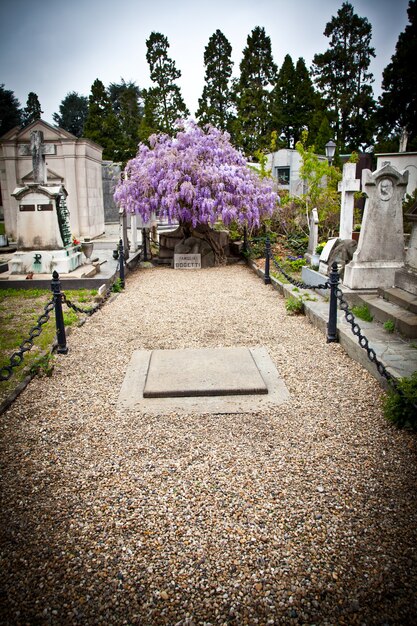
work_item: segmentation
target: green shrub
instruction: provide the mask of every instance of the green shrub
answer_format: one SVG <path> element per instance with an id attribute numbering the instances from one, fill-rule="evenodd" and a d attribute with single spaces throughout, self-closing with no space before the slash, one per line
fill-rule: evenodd
<path id="1" fill-rule="evenodd" d="M 324 243 L 326 242 L 322 242 L 317 245 L 315 250 L 316 254 L 321 254 L 326 244 Z"/>
<path id="2" fill-rule="evenodd" d="M 410 377 L 401 378 L 398 384 L 400 392 L 396 391 L 390 392 L 384 403 L 384 414 L 387 419 L 401 428 L 406 427 L 417 431 L 417 371 Z"/>
<path id="3" fill-rule="evenodd" d="M 120 278 L 117 278 L 114 282 L 111 288 L 111 291 L 115 293 L 119 293 L 123 291 L 123 288 L 122 283 Z"/>
<path id="4" fill-rule="evenodd" d="M 366 304 L 362 305 L 352 306 L 351 310 L 355 317 L 356 317 L 364 321 L 372 322 L 373 321 L 373 317 L 369 310 L 368 306 Z"/>
<path id="5" fill-rule="evenodd" d="M 290 296 L 286 299 L 285 306 L 285 307 L 288 313 L 293 314 L 302 314 L 304 311 L 304 306 L 302 297 L 298 297 Z"/>
<path id="6" fill-rule="evenodd" d="M 389 333 L 393 333 L 395 328 L 395 324 L 393 320 L 389 319 L 383 324 L 384 329 Z"/>

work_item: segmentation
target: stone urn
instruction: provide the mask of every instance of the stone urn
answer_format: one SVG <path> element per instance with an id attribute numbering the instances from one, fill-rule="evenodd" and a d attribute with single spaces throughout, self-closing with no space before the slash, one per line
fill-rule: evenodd
<path id="1" fill-rule="evenodd" d="M 94 242 L 82 242 L 81 245 L 81 249 L 86 258 L 87 262 L 88 262 L 92 254 L 94 246 Z"/>

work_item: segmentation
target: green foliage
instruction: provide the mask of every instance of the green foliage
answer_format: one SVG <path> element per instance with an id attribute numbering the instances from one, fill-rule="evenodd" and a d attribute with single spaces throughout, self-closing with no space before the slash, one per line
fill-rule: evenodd
<path id="1" fill-rule="evenodd" d="M 315 252 L 320 255 L 324 248 L 326 244 L 323 241 L 316 246 Z"/>
<path id="2" fill-rule="evenodd" d="M 233 63 L 231 59 L 232 48 L 228 40 L 218 28 L 215 33 L 211 36 L 204 52 L 205 80 L 202 96 L 199 100 L 199 107 L 196 114 L 200 124 L 203 125 L 208 123 L 223 131 L 228 130 L 230 126 L 232 102 L 232 97 L 230 81 L 232 73 Z"/>
<path id="3" fill-rule="evenodd" d="M 120 83 L 111 83 L 108 88 L 109 97 L 115 114 L 119 124 L 121 134 L 120 141 L 118 148 L 118 154 L 121 161 L 125 163 L 131 158 L 136 155 L 139 139 L 139 130 L 141 121 L 143 114 L 143 108 L 141 104 L 142 93 L 137 85 L 131 82 L 126 83 L 123 78 Z"/>
<path id="4" fill-rule="evenodd" d="M 359 305 L 353 306 L 352 305 L 351 310 L 355 317 L 356 317 L 364 321 L 371 322 L 373 321 L 373 317 L 369 310 L 369 307 L 365 304 L 363 305 Z"/>
<path id="5" fill-rule="evenodd" d="M 329 110 L 335 116 L 337 144 L 343 152 L 349 151 L 364 143 L 368 145 L 372 145 L 374 128 L 373 115 L 375 106 L 372 94 L 372 75 L 369 71 L 371 57 L 375 57 L 375 50 L 371 47 L 372 27 L 367 18 L 362 18 L 355 14 L 353 6 L 348 2 L 343 2 L 342 7 L 326 26 L 324 35 L 330 38 L 329 47 L 325 52 L 314 56 L 312 71 L 316 81 L 316 85 L 325 99 Z"/>
<path id="6" fill-rule="evenodd" d="M 123 291 L 123 288 L 122 283 L 120 278 L 117 278 L 114 282 L 112 286 L 111 291 L 115 293 L 119 293 Z"/>
<path id="7" fill-rule="evenodd" d="M 65 326 L 71 326 L 76 323 L 78 322 L 78 317 L 76 313 L 76 312 L 72 310 L 73 309 L 63 312 L 63 317 Z"/>
<path id="8" fill-rule="evenodd" d="M 26 126 L 39 119 L 41 119 L 42 112 L 41 107 L 37 94 L 31 91 L 28 95 L 27 104 L 23 111 L 22 117 L 23 125 Z"/>
<path id="9" fill-rule="evenodd" d="M 52 117 L 55 124 L 60 127 L 78 137 L 82 137 L 84 126 L 88 112 L 88 98 L 79 94 L 76 92 L 69 92 L 62 101 L 59 108 L 59 113 L 54 113 Z"/>
<path id="10" fill-rule="evenodd" d="M 305 181 L 307 188 L 307 192 L 301 196 L 305 204 L 305 227 L 307 227 L 307 216 L 313 207 L 317 208 L 319 219 L 319 228 L 320 236 L 327 239 L 339 229 L 340 201 L 337 190 L 337 184 L 341 177 L 340 171 L 336 168 L 328 164 L 327 160 L 320 159 L 316 153 L 314 146 L 307 146 L 308 133 L 302 132 L 302 141 L 297 143 L 296 148 L 301 157 L 303 162 L 300 170 L 300 178 Z"/>
<path id="11" fill-rule="evenodd" d="M 285 306 L 286 310 L 289 314 L 293 314 L 295 315 L 304 313 L 304 303 L 302 297 L 295 297 L 290 295 L 287 299 L 286 297 Z"/>
<path id="12" fill-rule="evenodd" d="M 277 68 L 273 60 L 270 38 L 265 33 L 265 29 L 257 26 L 252 31 L 247 40 L 247 45 L 243 51 L 243 56 L 240 66 L 240 78 L 234 84 L 234 98 L 236 106 L 237 116 L 234 122 L 232 135 L 235 142 L 249 156 L 254 154 L 256 150 L 265 148 L 269 145 L 271 133 L 273 129 L 271 113 L 271 99 L 270 92 L 275 81 Z"/>
<path id="13" fill-rule="evenodd" d="M 175 63 L 167 54 L 169 46 L 167 37 L 160 33 L 152 32 L 149 38 L 146 42 L 147 48 L 146 58 L 150 69 L 150 78 L 156 86 L 144 91 L 144 117 L 141 123 L 140 133 L 141 139 L 148 139 L 146 133 L 158 131 L 173 135 L 175 120 L 189 116 L 189 112 L 183 100 L 179 86 L 174 82 L 181 77 L 181 72 L 176 69 Z"/>
<path id="14" fill-rule="evenodd" d="M 393 391 L 389 393 L 384 404 L 384 414 L 387 419 L 401 428 L 406 427 L 417 431 L 417 371 L 410 377 L 401 378 L 398 384 L 399 391 Z"/>
<path id="15" fill-rule="evenodd" d="M 119 148 L 121 141 L 121 130 L 116 116 L 113 110 L 109 95 L 103 83 L 97 78 L 92 85 L 89 97 L 88 114 L 85 122 L 83 136 L 94 141 L 103 147 L 103 159 L 117 161 L 121 160 L 119 152 Z"/>
<path id="16" fill-rule="evenodd" d="M 395 328 L 395 324 L 393 320 L 389 319 L 382 325 L 387 332 L 392 333 L 394 332 Z"/>
<path id="17" fill-rule="evenodd" d="M 20 126 L 22 122 L 22 113 L 21 106 L 13 91 L 5 89 L 5 85 L 0 83 L 0 137 L 16 126 Z"/>
<path id="18" fill-rule="evenodd" d="M 53 356 L 50 352 L 42 355 L 35 359 L 29 368 L 29 373 L 32 375 L 44 376 L 51 377 L 53 372 L 54 366 L 55 365 Z"/>
<path id="19" fill-rule="evenodd" d="M 416 142 L 417 138 L 417 68 L 414 60 L 417 56 L 417 0 L 410 0 L 408 8 L 408 15 L 409 23 L 399 37 L 396 45 L 395 52 L 383 73 L 382 92 L 379 102 L 378 118 L 386 137 L 392 134 L 397 135 L 395 152 L 398 149 L 398 137 L 405 128 L 409 136 L 409 142 Z"/>

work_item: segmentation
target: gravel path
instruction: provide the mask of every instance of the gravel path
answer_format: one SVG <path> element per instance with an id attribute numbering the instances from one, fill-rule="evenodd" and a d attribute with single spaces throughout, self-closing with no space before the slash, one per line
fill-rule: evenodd
<path id="1" fill-rule="evenodd" d="M 53 378 L 36 379 L 0 419 L 2 495 L 0 624 L 160 625 L 353 624 L 417 624 L 416 512 L 416 437 L 388 426 L 381 413 L 382 392 L 376 381 L 336 344 L 326 344 L 323 336 L 302 317 L 287 316 L 282 298 L 243 265 L 192 272 L 175 272 L 169 269 L 140 270 L 128 277 L 127 288 L 69 337 L 70 354 L 57 357 Z M 117 410 L 117 398 L 132 352 L 138 349 L 265 345 L 291 393 L 291 401 L 272 412 L 235 415 L 150 415 Z"/>

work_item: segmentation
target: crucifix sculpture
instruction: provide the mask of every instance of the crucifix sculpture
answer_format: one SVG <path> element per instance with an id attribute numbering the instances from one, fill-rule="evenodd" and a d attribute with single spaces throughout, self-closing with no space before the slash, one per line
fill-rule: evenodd
<path id="1" fill-rule="evenodd" d="M 32 162 L 34 183 L 41 184 L 47 184 L 47 174 L 45 158 L 45 154 L 56 154 L 56 146 L 53 144 L 45 144 L 43 140 L 43 132 L 39 130 L 35 130 L 30 133 L 30 144 L 21 144 L 19 147 L 19 156 L 32 156 Z"/>

